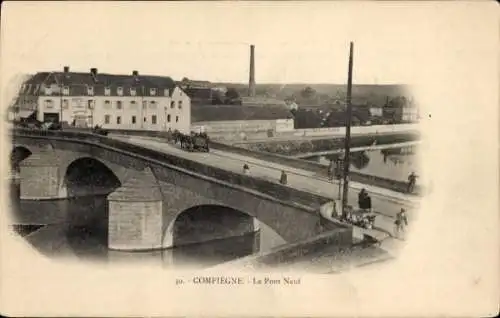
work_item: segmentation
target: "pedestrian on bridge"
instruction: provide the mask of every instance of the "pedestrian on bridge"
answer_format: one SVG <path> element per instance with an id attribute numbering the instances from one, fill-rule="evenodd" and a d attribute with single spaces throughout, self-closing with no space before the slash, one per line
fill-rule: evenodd
<path id="1" fill-rule="evenodd" d="M 364 188 L 362 188 L 358 195 L 358 205 L 360 209 L 363 209 L 364 204 L 366 196 L 368 196 L 368 194 Z"/>
<path id="2" fill-rule="evenodd" d="M 408 182 L 407 191 L 408 193 L 412 193 L 414 190 L 416 183 L 417 176 L 414 172 L 410 172 L 412 173 L 408 176 Z"/>
<path id="3" fill-rule="evenodd" d="M 249 173 L 249 166 L 245 163 L 243 166 L 243 173 L 246 175 L 250 174 Z"/>
<path id="4" fill-rule="evenodd" d="M 287 175 L 285 171 L 283 170 L 282 170 L 280 179 L 280 183 L 284 185 L 288 184 L 287 183 Z"/>
<path id="5" fill-rule="evenodd" d="M 401 208 L 400 212 L 396 215 L 396 219 L 394 223 L 395 225 L 395 237 L 400 239 L 402 234 L 403 236 L 403 240 L 406 226 L 408 226 L 408 221 L 406 213 L 406 210 L 403 208 Z"/>
<path id="6" fill-rule="evenodd" d="M 331 159 L 329 165 L 328 169 L 328 173 L 329 181 L 333 181 L 335 170 L 334 161 L 332 160 Z"/>

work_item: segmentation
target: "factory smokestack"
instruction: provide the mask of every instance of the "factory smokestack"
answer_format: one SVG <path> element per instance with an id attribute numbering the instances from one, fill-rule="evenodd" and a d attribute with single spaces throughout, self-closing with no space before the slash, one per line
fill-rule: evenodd
<path id="1" fill-rule="evenodd" d="M 248 95 L 251 97 L 255 96 L 255 60 L 254 53 L 255 47 L 256 46 L 252 45 L 250 47 L 250 62 L 249 81 L 249 88 Z"/>

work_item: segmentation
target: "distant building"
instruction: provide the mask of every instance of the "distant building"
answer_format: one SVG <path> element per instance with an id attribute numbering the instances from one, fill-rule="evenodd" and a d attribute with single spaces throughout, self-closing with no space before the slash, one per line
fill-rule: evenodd
<path id="1" fill-rule="evenodd" d="M 295 101 L 286 101 L 286 105 L 289 110 L 292 111 L 297 111 L 299 107 Z"/>
<path id="2" fill-rule="evenodd" d="M 269 107 L 255 106 L 223 105 L 207 105 L 203 106 L 193 106 L 192 111 L 193 125 L 192 130 L 201 130 L 201 126 L 211 136 L 216 139 L 220 136 L 226 136 L 234 134 L 240 137 L 247 134 L 255 134 L 261 132 L 267 133 L 271 132 L 293 130 L 294 124 L 293 116 L 287 108 L 270 106 Z"/>
<path id="3" fill-rule="evenodd" d="M 380 106 L 374 105 L 370 105 L 369 108 L 370 115 L 373 117 L 382 117 L 383 115 L 383 108 Z"/>
<path id="4" fill-rule="evenodd" d="M 178 85 L 182 88 L 184 89 L 189 88 L 212 88 L 213 84 L 209 81 L 194 80 L 190 80 L 190 79 L 185 78 L 180 82 L 178 82 Z"/>
<path id="5" fill-rule="evenodd" d="M 195 87 L 191 87 L 189 86 L 183 89 L 190 98 L 192 103 L 203 104 L 210 103 L 213 97 L 213 91 L 211 88 Z"/>
<path id="6" fill-rule="evenodd" d="M 391 123 L 408 123 L 417 122 L 419 118 L 418 108 L 413 101 L 414 100 L 409 100 L 404 97 L 397 97 L 383 107 L 383 117 L 391 121 Z"/>
<path id="7" fill-rule="evenodd" d="M 260 96 L 249 97 L 245 96 L 246 97 L 241 97 L 241 101 L 243 106 L 271 106 L 286 107 L 286 104 L 284 100 L 266 97 Z"/>
<path id="8" fill-rule="evenodd" d="M 110 129 L 147 130 L 158 131 L 171 129 L 185 132 L 189 132 L 191 121 L 191 102 L 189 96 L 168 77 L 138 75 L 138 71 L 133 71 L 131 75 L 101 74 L 93 67 L 89 73 L 70 72 L 68 67 L 64 67 L 64 72 L 40 72 L 33 76 L 22 85 L 19 94 L 17 105 L 20 109 L 31 109 L 31 113 L 36 112 L 36 118 L 41 121 L 47 121 L 66 122 L 78 127 L 91 127 L 98 125 Z"/>

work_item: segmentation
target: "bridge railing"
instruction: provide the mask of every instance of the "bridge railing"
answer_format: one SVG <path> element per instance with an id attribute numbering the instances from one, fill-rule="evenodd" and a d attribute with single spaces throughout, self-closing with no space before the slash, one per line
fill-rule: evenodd
<path id="1" fill-rule="evenodd" d="M 52 139 L 58 139 L 67 140 L 75 142 L 90 143 L 95 146 L 103 145 L 132 154 L 135 154 L 173 166 L 188 170 L 195 173 L 210 177 L 234 185 L 236 185 L 268 195 L 282 201 L 296 203 L 307 206 L 316 208 L 331 200 L 322 196 L 292 188 L 278 183 L 249 176 L 206 165 L 200 162 L 183 158 L 170 154 L 154 150 L 137 145 L 95 134 L 82 132 L 68 131 L 50 131 L 19 129 L 14 129 L 13 134 L 19 136 L 46 137 Z"/>

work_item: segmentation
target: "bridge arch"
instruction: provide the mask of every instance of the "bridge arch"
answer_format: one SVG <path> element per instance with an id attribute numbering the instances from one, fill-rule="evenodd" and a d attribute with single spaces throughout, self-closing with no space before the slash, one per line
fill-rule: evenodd
<path id="1" fill-rule="evenodd" d="M 20 167 L 20 163 L 25 159 L 32 155 L 33 152 L 27 147 L 23 146 L 14 146 L 10 154 L 10 166 L 11 170 L 19 172 Z"/>
<path id="2" fill-rule="evenodd" d="M 80 157 L 69 163 L 64 171 L 64 175 L 61 186 L 66 191 L 68 197 L 96 194 L 109 194 L 122 185 L 121 181 L 111 168 L 101 161 L 92 157 Z"/>
<path id="3" fill-rule="evenodd" d="M 172 247 L 189 244 L 232 237 L 240 236 L 256 232 L 260 230 L 260 221 L 250 213 L 225 205 L 214 203 L 203 203 L 193 205 L 182 210 L 174 217 L 168 220 L 163 232 L 162 243 L 162 247 Z M 279 235 L 278 231 L 270 224 L 266 224 L 274 231 Z"/>

